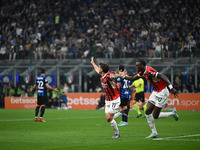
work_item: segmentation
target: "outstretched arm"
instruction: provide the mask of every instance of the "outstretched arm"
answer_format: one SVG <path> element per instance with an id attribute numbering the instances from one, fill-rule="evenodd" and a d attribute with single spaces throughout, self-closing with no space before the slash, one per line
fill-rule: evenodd
<path id="1" fill-rule="evenodd" d="M 170 88 L 170 93 L 172 93 L 176 99 L 177 96 L 178 98 L 178 91 L 174 88 L 173 87 L 171 83 L 167 77 L 165 75 L 158 73 L 157 77 L 161 79 L 166 83 L 167 83 L 169 90 Z"/>
<path id="2" fill-rule="evenodd" d="M 94 57 L 91 57 L 91 63 L 93 66 L 96 72 L 99 74 L 100 70 L 99 72 L 99 68 L 94 62 Z"/>
<path id="3" fill-rule="evenodd" d="M 45 84 L 47 88 L 54 91 L 58 93 L 59 92 L 57 88 L 53 88 L 47 83 Z"/>
<path id="4" fill-rule="evenodd" d="M 122 78 L 128 80 L 133 81 L 139 79 L 139 76 L 138 75 L 130 76 L 126 76 L 122 74 Z"/>

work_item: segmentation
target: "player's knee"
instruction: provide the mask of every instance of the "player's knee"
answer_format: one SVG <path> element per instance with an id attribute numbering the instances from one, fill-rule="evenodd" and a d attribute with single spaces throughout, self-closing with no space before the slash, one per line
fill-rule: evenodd
<path id="1" fill-rule="evenodd" d="M 158 119 L 158 115 L 154 114 L 153 115 L 154 119 Z"/>
<path id="2" fill-rule="evenodd" d="M 145 113 L 146 115 L 150 115 L 152 112 L 148 110 L 146 110 Z"/>
<path id="3" fill-rule="evenodd" d="M 106 116 L 106 120 L 107 122 L 111 122 L 112 120 L 111 116 Z"/>
<path id="4" fill-rule="evenodd" d="M 107 123 L 108 122 L 111 122 L 113 120 L 110 118 L 106 118 Z"/>

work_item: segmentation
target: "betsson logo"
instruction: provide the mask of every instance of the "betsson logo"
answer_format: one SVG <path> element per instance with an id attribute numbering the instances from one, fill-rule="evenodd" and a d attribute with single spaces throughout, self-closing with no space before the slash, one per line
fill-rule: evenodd
<path id="1" fill-rule="evenodd" d="M 32 104 L 37 102 L 37 99 L 29 98 L 11 98 L 11 103 L 14 104 Z"/>
<path id="2" fill-rule="evenodd" d="M 68 104 L 70 105 L 74 104 L 75 105 L 97 105 L 100 99 L 101 98 L 95 98 L 97 99 L 93 98 L 84 98 L 80 96 L 79 98 L 73 98 L 75 99 L 68 97 Z"/>

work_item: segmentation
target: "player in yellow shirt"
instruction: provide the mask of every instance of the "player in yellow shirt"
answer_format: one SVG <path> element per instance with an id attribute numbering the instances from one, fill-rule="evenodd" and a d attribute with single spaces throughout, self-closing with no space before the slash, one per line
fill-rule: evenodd
<path id="1" fill-rule="evenodd" d="M 142 102 L 142 106 L 144 110 L 144 119 L 146 116 L 145 112 L 147 108 L 145 101 L 144 92 L 144 80 L 142 78 L 138 78 L 140 79 L 135 80 L 132 85 L 128 86 L 131 88 L 134 87 L 135 89 L 135 91 L 136 93 L 133 101 L 133 105 L 137 112 L 138 113 L 137 118 L 141 117 L 142 115 L 141 111 L 139 109 L 138 105 L 135 103 L 138 102 L 140 100 Z"/>

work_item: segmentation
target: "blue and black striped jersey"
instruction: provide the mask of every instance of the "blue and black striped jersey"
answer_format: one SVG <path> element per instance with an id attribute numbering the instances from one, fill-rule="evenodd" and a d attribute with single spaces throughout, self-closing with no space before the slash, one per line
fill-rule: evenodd
<path id="1" fill-rule="evenodd" d="M 130 89 L 128 87 L 128 83 L 129 81 L 125 79 L 119 78 L 117 78 L 117 82 L 120 82 L 121 84 L 120 93 L 120 97 L 123 98 L 129 98 L 130 93 Z"/>
<path id="2" fill-rule="evenodd" d="M 47 80 L 44 75 L 41 75 L 37 77 L 35 83 L 36 84 L 38 88 L 37 95 L 40 96 L 47 96 L 47 89 L 45 85 L 47 82 L 48 84 Z"/>

